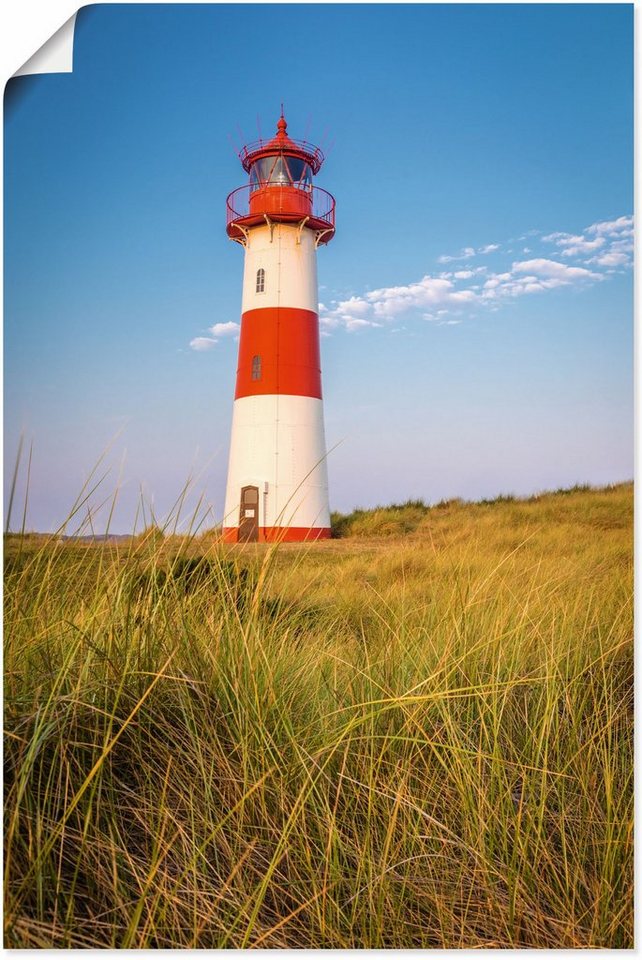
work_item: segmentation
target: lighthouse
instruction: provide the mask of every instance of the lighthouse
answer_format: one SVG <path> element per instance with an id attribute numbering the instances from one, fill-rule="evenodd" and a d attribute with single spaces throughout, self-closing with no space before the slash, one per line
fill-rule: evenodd
<path id="1" fill-rule="evenodd" d="M 330 523 L 320 362 L 316 250 L 330 241 L 335 231 L 335 200 L 330 194 L 312 183 L 325 158 L 317 146 L 290 138 L 282 111 L 275 137 L 247 145 L 238 154 L 249 181 L 227 197 L 227 234 L 245 249 L 240 335 L 223 530 L 225 542 L 311 541 L 330 537 Z"/>

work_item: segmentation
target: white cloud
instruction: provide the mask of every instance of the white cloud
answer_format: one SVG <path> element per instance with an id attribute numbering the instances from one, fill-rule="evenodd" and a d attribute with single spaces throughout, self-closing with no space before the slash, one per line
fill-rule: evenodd
<path id="1" fill-rule="evenodd" d="M 470 288 L 465 290 L 457 290 L 452 293 L 449 298 L 449 302 L 454 303 L 471 303 L 476 300 L 476 294 Z"/>
<path id="2" fill-rule="evenodd" d="M 614 251 L 610 251 L 604 253 L 597 257 L 592 258 L 588 263 L 594 263 L 599 266 L 608 267 L 624 266 L 630 262 L 627 254 L 623 252 Z"/>
<path id="3" fill-rule="evenodd" d="M 584 236 L 574 237 L 558 241 L 558 245 L 563 246 L 562 256 L 569 257 L 590 253 L 604 245 L 605 241 L 603 237 L 597 237 L 593 240 L 587 240 Z"/>
<path id="4" fill-rule="evenodd" d="M 633 246 L 632 232 L 627 225 L 631 218 L 620 218 L 612 223 L 620 224 L 616 232 L 612 232 L 608 237 L 608 247 L 595 256 L 584 262 L 606 268 L 623 267 L 632 265 Z M 626 225 L 621 228 L 622 222 Z"/>
<path id="5" fill-rule="evenodd" d="M 444 264 L 456 261 L 466 260 L 480 254 L 487 254 L 496 251 L 501 246 L 498 244 L 488 244 L 478 248 L 470 247 L 463 248 L 458 255 L 442 255 L 438 257 L 437 262 Z"/>
<path id="6" fill-rule="evenodd" d="M 599 256 L 587 262 L 609 267 L 616 266 L 632 266 L 632 254 L 634 249 L 632 239 L 628 239 L 611 241 L 608 250 L 603 250 Z"/>
<path id="7" fill-rule="evenodd" d="M 630 260 L 622 254 L 632 252 L 633 216 L 622 216 L 612 220 L 598 221 L 586 227 L 582 234 L 576 235 L 564 232 L 554 232 L 543 237 L 544 241 L 553 243 L 560 248 L 562 258 L 581 257 L 592 254 L 594 255 L 583 262 L 606 268 L 626 265 Z"/>
<path id="8" fill-rule="evenodd" d="M 472 277 L 483 273 L 487 273 L 488 268 L 484 265 L 478 267 L 465 270 L 456 271 L 451 275 L 456 279 L 460 280 L 464 279 L 468 279 Z"/>
<path id="9" fill-rule="evenodd" d="M 611 221 L 603 221 L 597 222 L 586 228 L 586 232 L 599 235 L 612 236 L 631 236 L 633 232 L 633 216 L 623 216 Z"/>
<path id="10" fill-rule="evenodd" d="M 560 232 L 550 234 L 543 238 L 546 242 L 554 242 L 560 249 L 561 256 L 565 258 L 574 257 L 582 257 L 593 254 L 583 263 L 605 268 L 620 267 L 630 265 L 631 261 L 629 255 L 633 250 L 633 217 L 623 216 L 614 220 L 597 222 L 587 227 L 583 234 L 577 235 Z"/>
<path id="11" fill-rule="evenodd" d="M 572 282 L 576 280 L 601 279 L 601 275 L 580 267 L 575 267 L 545 258 L 537 258 L 529 260 L 513 263 L 512 271 L 518 273 L 532 273 L 539 277 L 547 277 L 561 280 L 565 282 Z"/>
<path id="12" fill-rule="evenodd" d="M 602 279 L 603 275 L 586 269 L 543 258 L 535 258 L 524 261 L 514 262 L 510 271 L 490 276 L 484 284 L 481 296 L 483 302 L 496 302 L 502 299 L 513 298 L 529 294 L 538 293 L 574 283 Z"/>
<path id="13" fill-rule="evenodd" d="M 391 321 L 399 315 L 409 311 L 429 308 L 444 307 L 449 309 L 468 305 L 475 301 L 477 295 L 473 290 L 456 288 L 453 281 L 442 275 L 438 277 L 427 275 L 415 283 L 380 288 L 367 292 L 361 297 L 353 296 L 347 300 L 334 302 L 331 309 L 325 309 L 320 315 L 320 325 L 325 329 L 343 328 L 351 332 L 368 327 L 382 326 L 386 321 Z M 462 279 L 469 279 L 476 271 L 462 271 Z"/>
<path id="14" fill-rule="evenodd" d="M 416 282 L 379 288 L 341 301 L 332 301 L 331 310 L 323 309 L 321 324 L 327 329 L 342 328 L 351 332 L 394 320 L 405 313 L 420 312 L 426 320 L 446 322 L 446 318 L 459 317 L 468 308 L 479 306 L 490 309 L 504 300 L 552 290 L 559 287 L 593 282 L 605 279 L 606 273 L 547 257 L 534 257 L 515 262 L 502 272 L 488 274 L 487 266 L 468 267 L 434 276 L 427 274 Z M 544 238 L 560 247 L 560 257 L 599 251 L 599 256 L 588 262 L 604 268 L 622 265 L 626 259 L 625 250 L 608 250 L 602 234 L 588 236 L 588 229 L 583 235 L 559 231 Z M 439 258 L 441 262 L 469 258 L 481 252 L 491 252 L 501 247 L 498 243 L 476 249 L 466 246 L 457 257 L 445 256 Z M 631 241 L 618 239 L 630 218 L 621 218 L 611 224 L 609 229 L 621 231 L 609 242 L 619 244 Z M 483 286 L 470 282 L 482 273 Z M 531 253 L 531 247 L 526 247 L 523 252 Z M 527 236 L 536 236 L 532 231 Z"/>
<path id="15" fill-rule="evenodd" d="M 523 296 L 575 285 L 587 285 L 606 278 L 617 269 L 630 264 L 633 247 L 632 238 L 633 217 L 596 222 L 578 233 L 557 231 L 543 236 L 540 231 L 533 230 L 523 233 L 519 239 L 532 245 L 520 248 L 531 258 L 511 262 L 511 239 L 474 248 L 464 246 L 457 255 L 443 255 L 438 258 L 440 263 L 464 260 L 501 250 L 500 272 L 489 272 L 488 265 L 473 266 L 469 264 L 433 275 L 427 274 L 415 282 L 388 286 L 362 292 L 345 291 L 341 300 L 331 299 L 319 304 L 319 320 L 322 336 L 330 336 L 335 329 L 351 333 L 384 326 L 392 333 L 402 329 L 397 318 L 405 314 L 420 316 L 434 323 L 457 324 L 471 314 L 471 308 L 494 312 L 505 302 Z M 238 336 L 239 323 L 215 323 L 208 332 L 213 336 L 193 338 L 189 346 L 196 351 L 212 350 L 220 338 Z M 556 260 L 546 255 L 551 251 L 542 244 L 554 244 Z M 568 264 L 571 257 L 581 257 L 581 266 Z"/>
<path id="16" fill-rule="evenodd" d="M 344 321 L 347 332 L 354 332 L 360 329 L 371 327 L 380 327 L 383 325 L 377 322 L 368 320 L 358 317 L 347 316 L 342 318 Z"/>
<path id="17" fill-rule="evenodd" d="M 475 247 L 467 247 L 462 249 L 458 255 L 441 255 L 438 259 L 438 263 L 446 263 L 468 259 L 476 255 Z"/>
<path id="18" fill-rule="evenodd" d="M 191 349 L 200 352 L 211 350 L 218 342 L 216 339 L 204 337 L 196 337 L 190 341 L 189 345 Z"/>
<path id="19" fill-rule="evenodd" d="M 348 300 L 340 301 L 336 304 L 335 310 L 340 313 L 343 313 L 351 315 L 355 314 L 360 316 L 368 312 L 370 308 L 369 303 L 363 298 L 351 296 Z"/>
<path id="20" fill-rule="evenodd" d="M 454 288 L 452 281 L 427 275 L 419 281 L 409 285 L 381 288 L 368 293 L 367 298 L 373 309 L 376 316 L 380 318 L 390 318 L 411 309 L 418 308 L 455 301 L 457 293 Z"/>
<path id="21" fill-rule="evenodd" d="M 511 279 L 511 272 L 507 272 L 500 274 L 492 274 L 484 284 L 484 289 L 492 289 L 497 287 Z"/>
<path id="22" fill-rule="evenodd" d="M 435 313 L 437 314 L 427 313 L 423 314 L 423 319 L 436 325 L 456 325 L 461 323 L 462 321 L 460 317 L 448 317 L 448 310 L 440 310 Z"/>
<path id="23" fill-rule="evenodd" d="M 576 235 L 557 232 L 544 237 L 543 240 L 547 242 L 552 242 L 559 247 L 562 248 L 561 255 L 565 257 L 571 257 L 590 253 L 604 245 L 605 239 L 601 236 L 597 236 L 592 239 L 588 239 L 585 235 Z"/>
<path id="24" fill-rule="evenodd" d="M 219 323 L 214 324 L 209 330 L 216 337 L 221 337 L 234 336 L 238 334 L 241 326 L 238 323 L 230 321 L 231 322 Z"/>
<path id="25" fill-rule="evenodd" d="M 339 319 L 327 315 L 323 315 L 319 317 L 319 321 L 320 329 L 330 330 L 339 327 Z"/>
<path id="26" fill-rule="evenodd" d="M 505 298 L 515 298 L 526 294 L 539 293 L 560 286 L 566 285 L 566 281 L 556 278 L 543 278 L 532 275 L 512 277 L 492 288 L 484 290 L 482 295 L 484 300 L 496 301 Z"/>
<path id="27" fill-rule="evenodd" d="M 632 252 L 634 247 L 632 239 L 628 239 L 616 240 L 611 242 L 609 250 L 613 251 Z"/>

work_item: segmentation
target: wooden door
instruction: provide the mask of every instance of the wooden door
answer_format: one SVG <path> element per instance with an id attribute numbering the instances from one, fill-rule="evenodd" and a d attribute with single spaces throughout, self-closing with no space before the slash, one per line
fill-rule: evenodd
<path id="1" fill-rule="evenodd" d="M 239 525 L 238 538 L 239 542 L 258 542 L 259 514 L 259 494 L 258 487 L 254 486 L 244 486 L 241 491 Z"/>

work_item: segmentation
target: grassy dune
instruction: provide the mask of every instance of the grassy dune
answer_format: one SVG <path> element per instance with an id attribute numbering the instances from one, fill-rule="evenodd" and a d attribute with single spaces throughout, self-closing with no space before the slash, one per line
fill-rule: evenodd
<path id="1" fill-rule="evenodd" d="M 632 487 L 623 486 L 483 504 L 408 505 L 334 520 L 344 538 L 310 546 L 224 548 L 207 538 L 145 537 L 118 544 L 83 545 L 30 537 L 8 537 L 5 547 L 5 944 L 16 947 L 631 947 L 632 933 Z"/>

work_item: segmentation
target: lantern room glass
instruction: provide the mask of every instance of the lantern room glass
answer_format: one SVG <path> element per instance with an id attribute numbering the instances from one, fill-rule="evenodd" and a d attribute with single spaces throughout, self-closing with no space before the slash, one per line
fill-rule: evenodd
<path id="1" fill-rule="evenodd" d="M 312 172 L 310 166 L 302 159 L 279 155 L 261 158 L 252 165 L 250 173 L 250 188 L 252 192 L 268 185 L 283 186 L 292 186 L 309 191 L 312 184 Z"/>
<path id="2" fill-rule="evenodd" d="M 304 160 L 294 157 L 288 157 L 288 166 L 291 178 L 293 184 L 303 189 L 310 189 L 312 178 L 311 168 Z"/>

